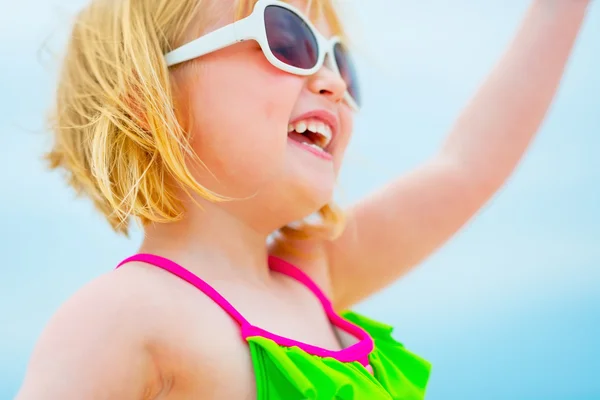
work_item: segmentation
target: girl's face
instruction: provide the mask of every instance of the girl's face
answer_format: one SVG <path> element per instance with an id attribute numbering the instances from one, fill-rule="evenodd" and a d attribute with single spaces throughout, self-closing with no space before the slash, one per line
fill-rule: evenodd
<path id="1" fill-rule="evenodd" d="M 342 99 L 347 86 L 339 75 L 324 65 L 316 74 L 306 78 L 281 71 L 269 63 L 256 42 L 247 41 L 204 56 L 174 74 L 178 91 L 178 102 L 191 118 L 188 122 L 193 149 L 206 168 L 195 167 L 195 176 L 202 185 L 219 194 L 241 200 L 218 204 L 248 218 L 260 217 L 266 229 L 272 229 L 271 223 L 277 228 L 314 212 L 331 200 L 339 168 L 352 131 L 352 110 Z M 304 138 L 295 132 L 288 134 L 289 128 L 297 128 L 303 122 L 328 125 L 334 135 L 324 154 L 299 143 Z M 327 21 L 322 17 L 313 24 L 328 39 L 331 35 Z M 206 29 L 205 34 L 234 20 L 225 18 Z M 288 2 L 302 11 L 306 8 L 306 2 L 300 0 Z M 230 6 L 230 0 L 217 0 L 226 8 Z M 314 113 L 313 117 L 303 118 L 306 113 Z"/>

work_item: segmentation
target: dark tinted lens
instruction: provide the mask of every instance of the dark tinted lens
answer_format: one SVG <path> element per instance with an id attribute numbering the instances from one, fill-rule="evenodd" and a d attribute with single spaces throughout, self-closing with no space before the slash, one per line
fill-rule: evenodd
<path id="1" fill-rule="evenodd" d="M 354 64 L 351 59 L 347 50 L 341 43 L 337 43 L 334 47 L 334 53 L 336 62 L 341 75 L 347 86 L 349 94 L 359 106 L 361 103 L 361 96 L 358 84 L 358 80 Z"/>
<path id="2" fill-rule="evenodd" d="M 288 65 L 304 69 L 310 69 L 316 65 L 318 57 L 318 47 L 316 39 L 308 25 L 294 13 L 287 9 L 279 6 L 267 6 L 264 15 L 267 40 L 272 53 L 278 59 Z"/>

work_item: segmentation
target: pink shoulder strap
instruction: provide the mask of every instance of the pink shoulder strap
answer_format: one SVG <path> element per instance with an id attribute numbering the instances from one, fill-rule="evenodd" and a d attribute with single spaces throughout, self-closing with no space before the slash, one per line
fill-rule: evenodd
<path id="1" fill-rule="evenodd" d="M 318 285 L 305 273 L 300 269 L 292 264 L 280 258 L 273 256 L 269 256 L 269 265 L 270 269 L 287 276 L 297 281 L 306 287 L 315 295 L 325 308 L 331 307 L 331 302 Z"/>
<path id="2" fill-rule="evenodd" d="M 153 265 L 162 269 L 188 282 L 201 291 L 215 302 L 225 311 L 242 327 L 250 325 L 246 319 L 216 290 L 196 275 L 178 264 L 166 258 L 151 254 L 146 254 L 140 253 L 127 258 L 117 265 L 117 269 L 128 262 L 141 262 Z"/>

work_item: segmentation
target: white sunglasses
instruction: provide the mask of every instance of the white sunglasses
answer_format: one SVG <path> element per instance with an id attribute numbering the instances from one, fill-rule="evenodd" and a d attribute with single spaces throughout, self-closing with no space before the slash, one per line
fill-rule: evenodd
<path id="1" fill-rule="evenodd" d="M 318 72 L 327 59 L 327 66 L 340 75 L 346 84 L 347 89 L 343 98 L 351 108 L 358 111 L 360 103 L 360 94 L 354 65 L 347 50 L 338 36 L 327 40 L 298 9 L 284 2 L 275 0 L 258 0 L 251 14 L 245 18 L 220 28 L 188 43 L 166 54 L 165 59 L 169 67 L 210 53 L 237 43 L 254 39 L 260 46 L 264 55 L 272 65 L 286 72 L 303 76 L 311 75 Z"/>

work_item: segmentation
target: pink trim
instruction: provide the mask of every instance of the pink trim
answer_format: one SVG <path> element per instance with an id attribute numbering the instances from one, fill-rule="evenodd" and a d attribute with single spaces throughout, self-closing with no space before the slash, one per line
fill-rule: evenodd
<path id="1" fill-rule="evenodd" d="M 225 311 L 241 326 L 250 325 L 248 321 L 218 292 L 204 281 L 194 274 L 171 260 L 152 254 L 136 254 L 122 261 L 116 268 L 120 267 L 126 263 L 131 262 L 140 262 L 150 264 L 160 268 L 188 282 L 201 291 L 215 302 Z"/>
<path id="2" fill-rule="evenodd" d="M 290 347 L 296 346 L 308 353 L 323 357 L 331 357 L 343 362 L 349 362 L 358 361 L 365 366 L 369 365 L 368 356 L 372 351 L 375 346 L 372 339 L 366 331 L 344 319 L 335 312 L 330 301 L 310 277 L 298 268 L 282 259 L 273 256 L 269 256 L 269 266 L 272 270 L 286 275 L 302 284 L 312 291 L 320 301 L 331 323 L 335 326 L 357 338 L 360 341 L 351 346 L 340 350 L 330 350 L 315 346 L 276 335 L 265 331 L 259 328 L 253 327 L 260 335 L 270 339 L 283 346 Z"/>
<path id="3" fill-rule="evenodd" d="M 322 357 L 331 357 L 343 362 L 351 362 L 358 361 L 363 365 L 367 367 L 369 363 L 368 358 L 374 347 L 373 340 L 366 331 L 344 319 L 335 312 L 329 300 L 315 283 L 302 271 L 288 262 L 273 256 L 269 256 L 268 262 L 271 269 L 276 272 L 286 275 L 304 285 L 315 294 L 321 303 L 331 323 L 340 329 L 356 337 L 359 341 L 350 347 L 340 350 L 330 350 L 280 336 L 250 324 L 222 295 L 199 277 L 171 260 L 153 254 L 136 254 L 124 260 L 118 264 L 117 268 L 129 262 L 141 262 L 153 265 L 175 275 L 191 284 L 217 303 L 225 311 L 240 325 L 242 338 L 246 339 L 250 337 L 257 336 L 269 339 L 283 347 L 297 347 L 310 354 Z"/>

